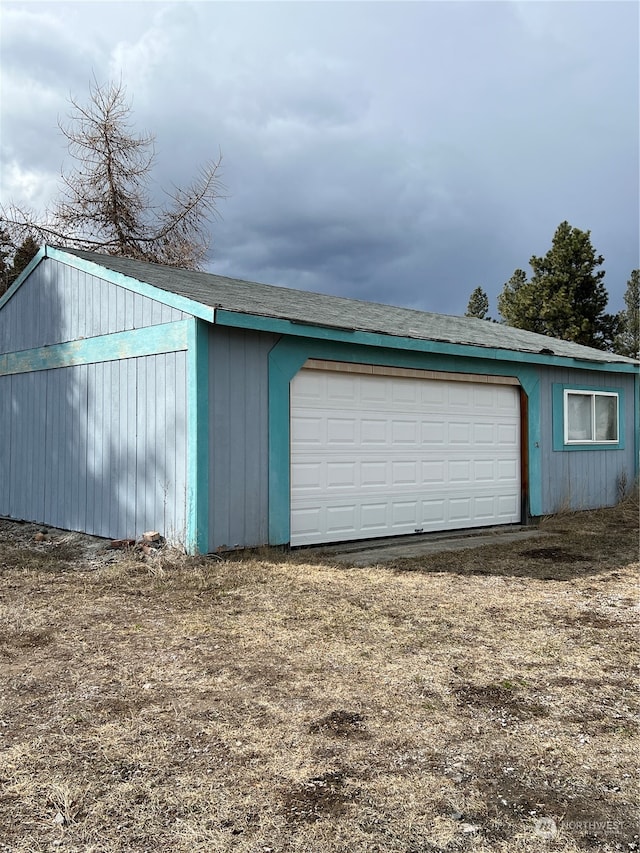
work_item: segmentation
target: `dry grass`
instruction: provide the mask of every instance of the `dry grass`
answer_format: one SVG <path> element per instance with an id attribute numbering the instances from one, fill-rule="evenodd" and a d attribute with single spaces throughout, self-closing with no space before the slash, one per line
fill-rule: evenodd
<path id="1" fill-rule="evenodd" d="M 0 851 L 197 851 L 340 853 L 439 853 L 443 851 L 606 851 L 639 849 L 636 803 L 638 505 L 629 502 L 615 509 L 547 520 L 544 538 L 523 543 L 437 555 L 384 567 L 353 569 L 297 553 L 214 560 L 99 552 L 81 537 L 66 536 L 35 544 L 33 527 L 0 521 Z"/>

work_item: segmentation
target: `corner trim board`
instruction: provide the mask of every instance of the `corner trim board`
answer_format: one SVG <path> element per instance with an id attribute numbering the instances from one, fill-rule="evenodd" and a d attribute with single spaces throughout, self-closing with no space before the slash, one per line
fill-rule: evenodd
<path id="1" fill-rule="evenodd" d="M 209 539 L 208 523 L 209 513 L 209 438 L 208 434 L 209 396 L 208 369 L 208 339 L 207 324 L 199 319 L 188 320 L 187 393 L 187 404 L 188 408 L 187 421 L 187 504 L 185 549 L 192 554 L 209 552 Z"/>

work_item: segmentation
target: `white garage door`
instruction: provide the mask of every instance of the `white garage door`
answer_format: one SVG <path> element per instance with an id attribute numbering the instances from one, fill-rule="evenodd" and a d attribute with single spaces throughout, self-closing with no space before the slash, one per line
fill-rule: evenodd
<path id="1" fill-rule="evenodd" d="M 291 383 L 291 545 L 301 545 L 520 522 L 520 427 L 519 388 L 509 385 L 302 369 Z"/>

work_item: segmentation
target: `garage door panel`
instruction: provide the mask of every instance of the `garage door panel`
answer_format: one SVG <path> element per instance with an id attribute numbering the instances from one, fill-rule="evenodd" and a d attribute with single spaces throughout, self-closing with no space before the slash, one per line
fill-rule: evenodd
<path id="1" fill-rule="evenodd" d="M 422 483 L 426 486 L 436 484 L 440 484 L 445 482 L 445 461 L 440 459 L 438 460 L 422 460 Z"/>
<path id="2" fill-rule="evenodd" d="M 320 490 L 322 487 L 322 465 L 318 462 L 299 462 L 292 468 L 291 477 L 291 487 L 294 492 L 311 489 Z"/>
<path id="3" fill-rule="evenodd" d="M 355 534 L 357 530 L 356 520 L 357 514 L 357 509 L 356 504 L 352 503 L 343 505 L 329 506 L 326 511 L 327 525 L 329 532 L 339 534 Z"/>
<path id="4" fill-rule="evenodd" d="M 393 420 L 391 427 L 391 437 L 393 445 L 410 444 L 417 444 L 418 440 L 418 425 L 415 420 Z"/>
<path id="5" fill-rule="evenodd" d="M 395 406 L 400 406 L 408 404 L 412 407 L 415 407 L 419 399 L 419 389 L 415 383 L 397 383 L 390 383 L 391 393 L 391 398 Z"/>
<path id="6" fill-rule="evenodd" d="M 421 408 L 427 411 L 435 409 L 439 411 L 446 402 L 447 384 L 433 381 L 435 382 L 424 382 L 420 383 L 420 398 Z"/>
<path id="7" fill-rule="evenodd" d="M 412 460 L 392 461 L 392 480 L 390 486 L 394 487 L 417 486 L 417 463 Z"/>
<path id="8" fill-rule="evenodd" d="M 493 481 L 495 478 L 495 461 L 492 459 L 478 459 L 473 462 L 474 478 L 474 482 L 480 482 Z"/>
<path id="9" fill-rule="evenodd" d="M 425 530 L 440 530 L 446 519 L 446 508 L 445 501 L 442 497 L 434 499 L 422 501 L 422 516 L 423 525 Z"/>
<path id="10" fill-rule="evenodd" d="M 377 409 L 382 404 L 387 404 L 390 402 L 389 387 L 384 378 L 370 377 L 368 382 L 364 385 L 360 385 L 360 399 L 362 404 L 373 403 Z"/>
<path id="11" fill-rule="evenodd" d="M 475 423 L 473 426 L 473 438 L 474 444 L 479 445 L 483 444 L 489 446 L 495 445 L 496 441 L 496 431 L 494 423 Z"/>
<path id="12" fill-rule="evenodd" d="M 513 386 L 494 386 L 495 402 L 494 404 L 496 409 L 516 415 L 519 415 L 519 398 L 517 394 L 513 393 Z"/>
<path id="13" fill-rule="evenodd" d="M 503 447 L 507 445 L 514 447 L 519 444 L 519 429 L 517 425 L 500 423 L 497 427 L 497 444 Z"/>
<path id="14" fill-rule="evenodd" d="M 453 409 L 461 407 L 468 408 L 473 403 L 473 388 L 463 383 L 461 383 L 448 385 L 449 392 L 448 397 L 449 407 Z"/>
<path id="15" fill-rule="evenodd" d="M 300 384 L 296 392 L 297 399 L 305 404 L 311 404 L 315 401 L 325 400 L 326 396 L 326 375 L 316 371 L 314 374 L 309 373 L 306 378 L 304 384 Z"/>
<path id="16" fill-rule="evenodd" d="M 471 509 L 472 503 L 470 497 L 456 497 L 454 498 L 450 498 L 448 504 L 449 521 L 458 523 L 458 525 L 465 524 L 471 521 Z"/>
<path id="17" fill-rule="evenodd" d="M 291 543 L 296 545 L 429 531 L 520 521 L 519 394 L 515 387 L 358 374 L 344 375 L 302 370 L 291 385 Z"/>
<path id="18" fill-rule="evenodd" d="M 349 488 L 353 489 L 357 487 L 356 476 L 356 464 L 353 462 L 332 462 L 327 464 L 326 471 L 326 484 L 328 489 L 337 488 Z"/>
<path id="19" fill-rule="evenodd" d="M 452 460 L 449 464 L 449 481 L 452 483 L 469 483 L 471 480 L 470 465 L 470 460 Z"/>
<path id="20" fill-rule="evenodd" d="M 360 528 L 371 536 L 377 531 L 383 531 L 384 536 L 389 524 L 388 517 L 388 505 L 385 501 L 378 503 L 363 503 L 361 506 L 361 519 Z"/>
<path id="21" fill-rule="evenodd" d="M 496 406 L 496 401 L 495 386 L 474 386 L 473 395 L 473 405 L 476 410 L 484 409 L 492 412 Z"/>
<path id="22" fill-rule="evenodd" d="M 412 526 L 414 530 L 418 522 L 418 500 L 404 501 L 395 500 L 392 504 L 392 509 L 391 513 L 392 521 L 392 528 Z"/>
<path id="23" fill-rule="evenodd" d="M 477 520 L 488 520 L 492 522 L 496 515 L 496 499 L 492 496 L 480 496 L 473 499 L 473 517 Z"/>
<path id="24" fill-rule="evenodd" d="M 446 426 L 443 422 L 427 421 L 422 421 L 421 426 L 421 436 L 423 445 L 430 445 L 441 446 L 445 444 L 445 438 Z"/>
<path id="25" fill-rule="evenodd" d="M 374 445 L 383 445 L 387 443 L 388 439 L 388 422 L 382 419 L 378 420 L 364 419 L 360 423 L 360 431 L 361 443 L 363 446 Z"/>
<path id="26" fill-rule="evenodd" d="M 471 424 L 466 422 L 450 422 L 448 435 L 450 444 L 460 444 L 469 445 L 471 442 Z"/>
<path id="27" fill-rule="evenodd" d="M 327 440 L 328 444 L 354 444 L 356 440 L 356 421 L 352 418 L 327 418 Z"/>
<path id="28" fill-rule="evenodd" d="M 323 437 L 324 422 L 321 416 L 307 417 L 303 417 L 297 415 L 291 418 L 291 439 L 293 443 L 297 445 L 304 444 L 313 444 L 317 445 L 324 444 Z"/>
<path id="29" fill-rule="evenodd" d="M 501 459 L 497 461 L 497 480 L 500 482 L 504 482 L 517 483 L 519 479 L 519 467 L 518 462 L 514 459 Z"/>
<path id="30" fill-rule="evenodd" d="M 336 373 L 327 377 L 327 401 L 338 401 L 343 405 L 350 402 L 355 403 L 358 397 L 357 388 L 358 390 L 357 378 L 343 374 Z"/>
<path id="31" fill-rule="evenodd" d="M 505 519 L 511 519 L 515 513 L 519 511 L 519 495 L 515 493 L 497 496 L 497 503 L 498 507 L 497 514 L 498 518 Z"/>
<path id="32" fill-rule="evenodd" d="M 295 530 L 298 537 L 309 536 L 316 536 L 318 530 L 324 526 L 321 519 L 322 511 L 317 505 L 311 508 L 298 508 L 292 509 L 291 516 L 291 522 L 292 530 Z"/>
<path id="33" fill-rule="evenodd" d="M 387 481 L 387 461 L 376 462 L 372 461 L 362 461 L 360 468 L 360 484 L 362 488 L 375 487 L 383 487 Z"/>

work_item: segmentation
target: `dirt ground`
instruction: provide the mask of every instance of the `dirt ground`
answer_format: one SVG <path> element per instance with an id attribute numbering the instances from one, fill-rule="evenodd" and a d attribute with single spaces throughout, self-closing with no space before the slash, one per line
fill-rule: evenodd
<path id="1" fill-rule="evenodd" d="M 631 851 L 640 849 L 638 817 L 638 502 L 632 499 L 611 510 L 566 515 L 543 521 L 541 539 L 440 554 L 358 569 L 305 552 L 244 554 L 220 558 L 188 558 L 168 548 L 151 554 L 106 549 L 103 541 L 55 530 L 36 542 L 37 526 L 0 521 L 0 853 L 31 851 L 148 851 L 260 853 L 406 853 L 554 851 Z"/>

